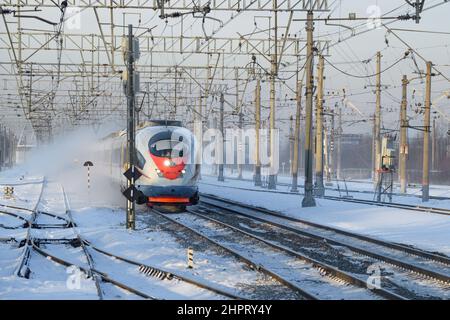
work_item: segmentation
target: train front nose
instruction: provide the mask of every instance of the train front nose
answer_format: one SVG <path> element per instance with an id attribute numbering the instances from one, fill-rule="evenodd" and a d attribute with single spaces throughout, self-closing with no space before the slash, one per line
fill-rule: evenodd
<path id="1" fill-rule="evenodd" d="M 185 172 L 185 160 L 182 158 L 175 158 L 159 157 L 151 155 L 154 162 L 157 168 L 157 172 L 160 177 L 165 178 L 169 180 L 174 180 L 181 177 Z"/>
<path id="2" fill-rule="evenodd" d="M 189 163 L 190 148 L 192 145 L 188 137 L 174 133 L 171 129 L 157 133 L 149 139 L 148 146 L 148 151 L 152 161 L 150 170 L 156 172 L 155 179 L 143 191 L 148 198 L 148 203 L 153 204 L 162 204 L 189 205 L 198 202 L 198 189 L 192 178 L 195 174 L 195 169 L 192 169 Z"/>

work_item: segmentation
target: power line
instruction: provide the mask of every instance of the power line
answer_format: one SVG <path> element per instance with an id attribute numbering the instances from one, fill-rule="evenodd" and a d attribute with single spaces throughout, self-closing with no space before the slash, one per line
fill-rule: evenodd
<path id="1" fill-rule="evenodd" d="M 337 67 L 331 62 L 328 59 L 324 58 L 326 62 L 336 70 L 348 76 L 356 78 L 369 78 L 379 75 L 377 74 L 381 74 L 387 71 L 396 65 L 403 60 L 408 56 L 409 52 L 405 52 L 405 55 L 401 58 L 396 61 L 388 67 L 378 73 L 376 73 L 368 75 L 359 75 L 351 74 Z"/>

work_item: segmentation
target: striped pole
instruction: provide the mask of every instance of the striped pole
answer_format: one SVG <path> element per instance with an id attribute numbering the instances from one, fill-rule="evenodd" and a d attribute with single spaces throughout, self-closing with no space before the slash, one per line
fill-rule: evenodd
<path id="1" fill-rule="evenodd" d="M 90 189 L 90 168 L 88 165 L 87 170 L 87 178 L 88 188 L 88 192 Z"/>
<path id="2" fill-rule="evenodd" d="M 194 266 L 193 255 L 194 253 L 193 248 L 189 247 L 187 252 L 188 262 L 188 268 L 192 269 Z"/>
<path id="3" fill-rule="evenodd" d="M 87 167 L 87 179 L 88 195 L 90 192 L 90 167 L 94 166 L 95 165 L 91 162 L 93 161 L 86 161 L 83 166 L 86 167 Z"/>

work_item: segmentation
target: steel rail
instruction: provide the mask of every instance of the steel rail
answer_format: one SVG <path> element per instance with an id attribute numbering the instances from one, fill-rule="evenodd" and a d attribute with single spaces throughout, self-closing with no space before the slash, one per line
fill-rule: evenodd
<path id="1" fill-rule="evenodd" d="M 90 267 L 87 269 L 83 267 L 67 261 L 51 254 L 43 250 L 32 240 L 31 242 L 33 249 L 44 257 L 66 267 L 74 266 L 84 273 L 87 277 L 92 277 L 92 274 L 98 275 L 103 281 L 111 283 L 116 286 L 134 294 L 146 299 L 157 300 L 156 298 L 140 291 L 129 286 L 119 281 L 115 280 L 110 277 L 105 273 L 98 270 Z"/>
<path id="2" fill-rule="evenodd" d="M 189 231 L 199 237 L 209 242 L 236 257 L 238 260 L 243 262 L 251 268 L 258 271 L 262 272 L 297 292 L 301 295 L 307 299 L 312 300 L 320 300 L 317 296 L 313 294 L 308 292 L 294 283 L 284 278 L 277 273 L 259 264 L 244 256 L 238 252 L 206 236 L 194 229 L 178 221 L 163 213 L 156 210 L 157 209 L 152 209 L 151 213 L 152 212 L 181 227 Z"/>
<path id="3" fill-rule="evenodd" d="M 42 178 L 38 180 L 31 181 L 17 182 L 5 183 L 4 181 L 0 181 L 0 186 L 20 186 L 32 184 L 39 184 L 44 182 L 45 178 L 44 176 L 43 178 Z"/>
<path id="4" fill-rule="evenodd" d="M 450 215 L 450 209 L 431 207 L 415 205 L 398 203 L 384 202 L 379 202 L 371 200 L 360 199 L 354 198 L 350 198 L 331 196 L 324 196 L 319 198 L 322 199 L 355 203 L 386 207 L 390 207 L 412 211 L 431 213 L 445 215 Z M 222 186 L 214 184 L 202 182 L 202 184 L 209 185 L 217 187 L 223 187 L 241 190 L 260 192 L 264 192 L 276 194 L 298 195 L 302 195 L 302 193 L 296 193 L 285 191 L 278 191 L 262 189 L 251 189 L 242 187 L 226 186 Z"/>
<path id="5" fill-rule="evenodd" d="M 28 219 L 27 232 L 25 239 L 20 242 L 20 245 L 25 247 L 20 258 L 20 261 L 14 272 L 16 276 L 28 278 L 30 274 L 30 270 L 28 264 L 30 258 L 32 246 L 31 248 L 31 242 L 32 238 L 31 233 L 32 226 L 37 216 L 37 209 L 41 200 L 43 194 L 44 188 L 46 182 L 45 177 L 42 180 L 41 189 L 37 200 L 34 207 L 31 211 L 31 217 L 32 218 Z"/>
<path id="6" fill-rule="evenodd" d="M 328 236 L 325 236 L 277 222 L 253 215 L 242 211 L 242 208 L 259 213 L 261 213 L 291 222 L 301 223 L 311 227 L 333 232 L 337 234 L 374 244 L 393 250 L 399 251 L 405 253 L 421 258 L 443 264 L 450 267 L 450 258 L 403 245 L 377 239 L 367 236 L 338 229 L 328 226 L 311 222 L 303 219 L 291 217 L 278 212 L 272 211 L 267 209 L 244 204 L 210 195 L 201 194 L 202 203 L 243 216 L 276 226 L 298 234 L 348 248 L 353 251 L 389 263 L 398 267 L 418 273 L 446 283 L 450 283 L 450 276 L 439 272 L 405 262 L 398 259 L 370 251 L 351 244 L 339 241 Z M 206 198 L 217 202 L 205 201 Z M 221 202 L 226 204 L 226 206 L 216 203 Z"/>
<path id="7" fill-rule="evenodd" d="M 369 194 L 373 195 L 374 191 L 365 190 L 347 189 L 341 189 L 330 187 L 325 186 L 326 191 L 327 190 L 344 192 L 348 191 L 350 193 L 360 193 Z M 423 197 L 420 195 L 412 194 L 404 193 L 406 194 L 398 193 L 392 193 L 393 196 L 410 197 L 419 198 Z M 236 177 L 225 177 L 225 179 L 236 181 L 242 181 L 253 182 L 253 179 L 244 179 L 246 178 L 239 179 Z M 430 199 L 437 200 L 450 200 L 450 197 L 438 196 L 430 196 Z M 290 187 L 291 185 L 290 183 L 282 182 L 277 182 L 277 185 L 283 187 Z M 364 184 L 363 181 L 352 180 L 347 182 Z M 295 192 L 285 192 L 291 194 L 300 194 Z M 298 187 L 300 188 L 305 187 L 299 183 Z M 206 176 L 215 177 L 211 175 L 204 175 Z"/>
<path id="8" fill-rule="evenodd" d="M 371 200 L 360 199 L 350 198 L 344 198 L 332 196 L 325 196 L 322 198 L 329 200 L 337 201 L 341 201 L 355 203 L 372 205 L 386 207 L 402 209 L 416 211 L 446 215 L 450 216 L 450 209 L 430 207 L 417 205 L 406 204 L 387 202 L 379 202 Z"/>
<path id="9" fill-rule="evenodd" d="M 13 217 L 24 222 L 22 226 L 13 227 L 2 225 L 4 224 L 0 224 L 0 227 L 4 229 L 14 229 L 27 228 L 29 224 L 29 220 L 26 218 L 22 216 L 15 213 L 10 212 L 6 211 L 0 210 L 0 214 L 8 215 Z"/>
<path id="10" fill-rule="evenodd" d="M 224 222 L 207 216 L 189 208 L 188 212 L 196 216 L 212 222 L 232 230 L 263 243 L 273 248 L 287 253 L 295 257 L 313 265 L 314 268 L 321 270 L 325 270 L 327 274 L 338 278 L 351 285 L 354 285 L 364 289 L 368 289 L 367 282 L 359 278 L 328 264 L 324 263 L 293 250 L 285 246 L 276 244 L 273 242 L 236 227 Z M 405 300 L 407 299 L 397 294 L 381 288 L 374 288 L 370 290 L 380 296 L 387 299 L 398 300 Z"/>
<path id="11" fill-rule="evenodd" d="M 152 266 L 119 256 L 106 251 L 95 246 L 90 242 L 83 238 L 79 232 L 76 229 L 77 226 L 72 216 L 70 208 L 70 204 L 66 194 L 63 187 L 62 187 L 66 209 L 66 213 L 70 222 L 73 227 L 77 239 L 86 255 L 89 267 L 91 270 L 95 271 L 93 259 L 88 250 L 88 246 L 89 247 L 98 252 L 109 257 L 134 265 L 138 266 L 140 271 L 143 270 L 154 270 L 158 274 L 164 274 L 168 278 L 174 277 L 182 281 L 196 286 L 203 289 L 206 289 L 212 292 L 217 293 L 223 296 L 239 300 L 243 299 L 243 298 L 228 292 L 224 290 L 219 289 L 181 275 L 175 273 L 171 271 L 162 270 L 161 268 Z M 89 269 L 87 272 L 89 273 Z"/>
<path id="12" fill-rule="evenodd" d="M 61 185 L 63 196 L 65 208 L 65 212 L 67 216 L 73 231 L 78 239 L 88 263 L 89 268 L 88 272 L 90 276 L 94 279 L 98 295 L 100 300 L 103 300 L 103 292 L 100 285 L 100 280 L 98 276 L 94 271 L 95 270 L 93 258 L 86 247 L 82 238 L 79 232 L 78 232 L 76 223 L 75 223 L 71 214 L 70 204 L 63 186 Z"/>
<path id="13" fill-rule="evenodd" d="M 224 296 L 232 299 L 239 300 L 244 300 L 245 298 L 229 292 L 225 290 L 211 286 L 207 284 L 173 272 L 173 271 L 164 270 L 160 267 L 156 267 L 127 258 L 114 254 L 99 248 L 93 245 L 88 240 L 84 240 L 85 244 L 92 248 L 94 250 L 100 253 L 110 257 L 139 267 L 139 270 L 144 270 L 148 268 L 147 270 L 154 270 L 155 274 L 164 275 L 168 279 L 175 278 L 182 281 L 193 285 L 198 287 Z"/>

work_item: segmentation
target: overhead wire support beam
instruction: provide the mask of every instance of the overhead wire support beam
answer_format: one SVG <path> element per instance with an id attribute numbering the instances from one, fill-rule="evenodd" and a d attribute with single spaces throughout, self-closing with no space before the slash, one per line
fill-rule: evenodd
<path id="1" fill-rule="evenodd" d="M 211 11 L 231 11 L 235 12 L 250 11 L 273 11 L 272 1 L 244 0 L 231 0 L 227 1 L 215 0 L 200 0 L 198 1 L 176 1 L 164 3 L 164 15 L 171 14 L 177 11 L 181 13 L 194 11 L 196 8 L 201 7 L 208 3 Z M 118 0 L 114 1 L 108 0 L 67 0 L 68 6 L 77 6 L 78 8 L 85 9 L 89 8 L 122 9 L 157 10 L 162 8 L 158 0 Z M 275 8 L 279 12 L 287 12 L 291 11 L 304 12 L 311 10 L 318 12 L 325 12 L 329 11 L 328 0 L 298 0 L 294 1 L 284 1 Z M 47 0 L 21 0 L 22 7 L 38 7 L 45 8 L 54 7 L 55 5 Z M 2 0 L 2 6 L 17 6 L 17 0 Z M 56 3 L 61 4 L 62 0 L 57 0 Z"/>

